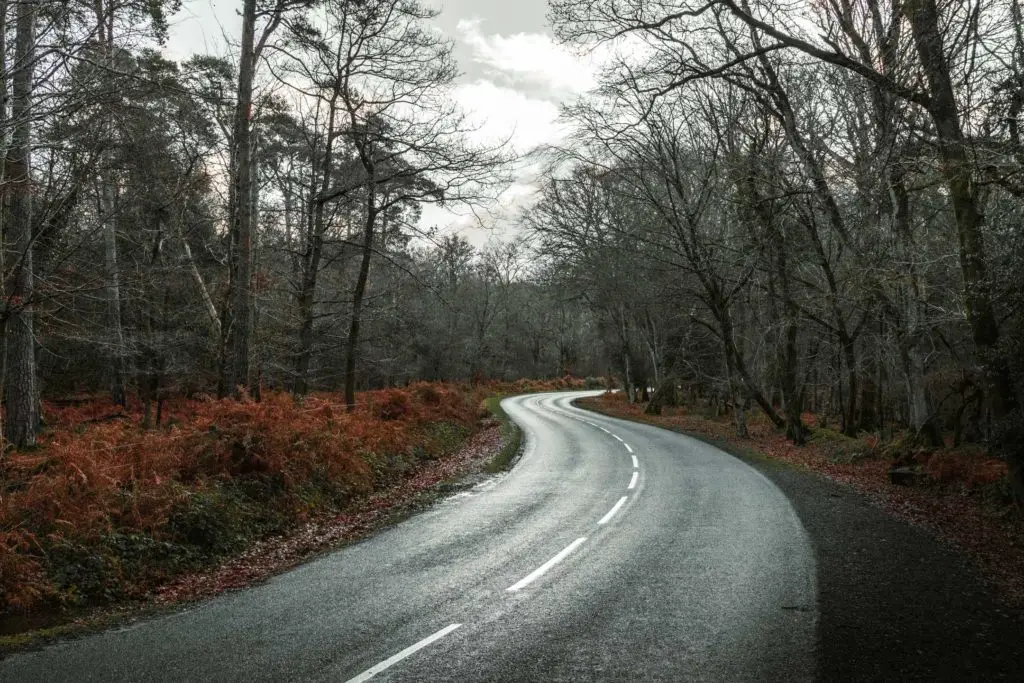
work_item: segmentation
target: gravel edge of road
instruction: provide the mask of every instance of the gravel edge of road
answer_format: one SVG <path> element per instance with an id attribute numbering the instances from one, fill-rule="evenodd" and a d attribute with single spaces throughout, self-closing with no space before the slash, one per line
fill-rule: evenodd
<path id="1" fill-rule="evenodd" d="M 789 499 L 813 543 L 817 568 L 819 621 L 817 651 L 818 662 L 817 679 L 825 681 L 910 681 L 1018 680 L 1024 671 L 1024 612 L 1003 606 L 969 560 L 923 530 L 884 512 L 852 488 L 753 451 L 684 431 L 662 427 L 707 443 L 745 462 L 771 480 Z"/>

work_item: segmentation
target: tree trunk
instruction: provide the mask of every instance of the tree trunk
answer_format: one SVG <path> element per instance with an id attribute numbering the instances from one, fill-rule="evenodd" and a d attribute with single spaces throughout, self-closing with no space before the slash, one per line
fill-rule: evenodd
<path id="1" fill-rule="evenodd" d="M 214 339 L 219 340 L 221 336 L 221 321 L 212 298 L 192 254 L 190 246 L 181 229 L 180 222 L 177 222 L 177 234 L 181 241 L 190 272 L 200 293 L 200 297 L 207 313 L 211 335 Z"/>
<path id="2" fill-rule="evenodd" d="M 322 236 L 324 206 L 320 202 L 314 211 L 313 226 L 308 244 L 306 258 L 303 259 L 303 272 L 298 304 L 300 321 L 299 332 L 299 352 L 296 365 L 295 394 L 304 395 L 309 391 L 309 377 L 314 341 L 315 296 L 323 243 Z"/>
<path id="3" fill-rule="evenodd" d="M 842 363 L 845 367 L 847 372 L 847 392 L 845 405 L 841 407 L 842 415 L 843 433 L 848 436 L 855 436 L 857 431 L 856 416 L 858 392 L 858 378 L 856 364 L 856 356 L 853 339 L 842 329 L 837 335 L 840 346 Z"/>
<path id="4" fill-rule="evenodd" d="M 922 325 L 922 306 L 919 277 L 917 271 L 917 251 L 910 216 L 909 194 L 901 171 L 895 170 L 889 174 L 889 193 L 891 197 L 894 231 L 902 243 L 904 257 L 907 263 L 908 282 L 904 294 L 904 325 L 900 332 L 900 359 L 906 383 L 909 413 L 911 426 L 917 436 L 933 447 L 942 444 L 941 435 L 933 420 L 931 407 L 924 383 L 925 369 L 925 355 L 921 348 L 925 335 Z"/>
<path id="5" fill-rule="evenodd" d="M 106 162 L 106 168 L 101 169 L 98 179 L 99 186 L 100 220 L 103 237 L 104 287 L 107 332 L 106 347 L 107 365 L 106 369 L 108 386 L 112 402 L 123 407 L 126 403 L 125 343 L 122 325 L 122 313 L 118 256 L 116 207 L 117 191 L 113 165 L 113 152 L 109 149 L 102 155 Z M 114 44 L 113 31 L 114 7 L 106 8 L 101 0 L 95 0 L 93 7 L 96 21 L 97 42 L 102 52 L 103 77 L 108 78 L 114 71 Z M 115 143 L 114 119 L 112 111 L 103 116 L 107 146 Z"/>
<path id="6" fill-rule="evenodd" d="M 101 177 L 100 181 L 101 187 L 102 227 L 104 242 L 104 257 L 105 277 L 104 294 L 106 301 L 106 312 L 108 340 L 108 383 L 111 399 L 115 405 L 126 406 L 126 392 L 125 343 L 122 325 L 122 317 L 117 242 L 117 222 L 114 216 L 116 190 L 110 177 Z"/>
<path id="7" fill-rule="evenodd" d="M 32 204 L 33 191 L 31 174 L 32 98 L 35 39 L 35 1 L 18 2 L 12 106 L 13 134 L 8 159 L 10 202 L 10 219 L 6 227 L 10 246 L 12 270 L 7 287 L 8 316 L 5 360 L 4 395 L 6 414 L 4 434 L 8 442 L 17 447 L 33 446 L 40 420 L 35 359 L 32 298 L 34 291 L 33 275 Z"/>
<path id="8" fill-rule="evenodd" d="M 234 174 L 232 181 L 234 187 L 231 211 L 231 319 L 228 348 L 226 390 L 238 397 L 242 390 L 252 389 L 250 350 L 253 322 L 252 272 L 253 227 L 252 212 L 253 199 L 251 131 L 252 100 L 256 58 L 254 50 L 256 7 L 256 0 L 243 0 L 241 49 L 237 99 L 233 122 Z"/>
<path id="9" fill-rule="evenodd" d="M 623 353 L 624 373 L 624 387 L 628 403 L 633 404 L 636 402 L 636 393 L 632 375 L 630 357 L 628 349 L 625 349 Z"/>
<path id="10" fill-rule="evenodd" d="M 783 397 L 786 422 L 786 437 L 797 445 L 804 445 L 806 437 L 806 429 L 802 422 L 802 396 L 797 383 L 797 326 L 794 321 L 788 320 L 786 326 L 783 358 L 784 358 L 781 388 Z"/>
<path id="11" fill-rule="evenodd" d="M 321 167 L 321 175 L 318 191 L 314 182 L 310 188 L 310 210 L 306 225 L 305 251 L 301 263 L 301 284 L 298 304 L 300 320 L 299 335 L 299 351 L 296 363 L 296 375 L 294 392 L 298 395 L 307 394 L 309 385 L 309 373 L 313 352 L 314 332 L 315 298 L 323 248 L 323 236 L 326 228 L 324 196 L 329 186 L 333 164 L 333 143 L 336 137 L 335 112 L 339 92 L 335 90 L 330 101 L 331 108 L 327 123 L 327 135 Z M 290 198 L 287 193 L 285 199 L 286 213 L 290 204 Z"/>
<path id="12" fill-rule="evenodd" d="M 905 11 L 911 26 L 915 47 L 929 84 L 930 96 L 929 112 L 938 133 L 941 174 L 945 180 L 956 220 L 961 270 L 963 274 L 968 315 L 975 344 L 984 349 L 992 349 L 998 340 L 999 333 L 990 293 L 982 233 L 984 218 L 979 209 L 975 185 L 972 180 L 972 165 L 968 157 L 949 68 L 945 55 L 936 0 L 907 0 Z"/>
<path id="13" fill-rule="evenodd" d="M 296 374 L 293 391 L 298 396 L 303 396 L 309 392 L 309 376 L 314 338 L 314 283 L 310 282 L 308 278 L 304 278 L 299 296 L 298 305 L 300 322 L 298 339 L 299 343 L 298 355 L 296 362 Z"/>
<path id="14" fill-rule="evenodd" d="M 719 306 L 714 312 L 719 324 L 728 362 L 727 369 L 731 375 L 735 372 L 739 377 L 746 389 L 749 397 L 753 399 L 777 429 L 784 427 L 785 421 L 773 408 L 751 377 L 744 361 L 734 341 L 732 322 L 728 311 Z"/>
<path id="15" fill-rule="evenodd" d="M 747 438 L 749 434 L 746 421 L 744 401 L 741 397 L 741 392 L 734 378 L 735 374 L 734 369 L 734 357 L 732 352 L 728 346 L 724 351 L 724 358 L 726 373 L 726 383 L 729 400 L 732 404 L 736 435 L 742 438 Z"/>
<path id="16" fill-rule="evenodd" d="M 923 440 L 927 445 L 935 447 L 942 445 L 942 440 L 931 413 L 924 384 L 924 362 L 923 355 L 917 346 L 911 346 L 901 350 L 901 360 L 906 380 L 908 399 L 908 407 L 911 426 L 916 437 Z"/>
<path id="17" fill-rule="evenodd" d="M 738 184 L 740 191 L 745 190 L 751 201 L 755 217 L 761 222 L 768 240 L 767 249 L 774 271 L 769 281 L 769 302 L 773 310 L 772 318 L 777 317 L 774 311 L 777 282 L 784 313 L 784 326 L 779 377 L 779 386 L 782 397 L 787 437 L 797 445 L 804 445 L 807 431 L 801 420 L 803 397 L 798 385 L 799 358 L 798 353 L 798 321 L 801 313 L 792 295 L 786 239 L 786 234 L 755 185 L 753 175 L 749 175 Z"/>
<path id="18" fill-rule="evenodd" d="M 678 405 L 677 385 L 677 380 L 672 373 L 668 373 L 663 380 L 656 388 L 644 412 L 651 415 L 660 415 L 664 406 L 674 406 Z"/>
<path id="19" fill-rule="evenodd" d="M 0 130 L 7 130 L 10 122 L 7 115 L 9 102 L 7 49 L 8 7 L 8 0 L 0 0 Z M 0 160 L 5 160 L 0 165 L 0 274 L 6 273 L 8 260 L 7 247 L 3 241 L 7 231 L 6 225 L 9 212 L 7 186 L 9 175 L 6 161 L 10 152 L 6 136 L 0 136 Z M 0 318 L 0 377 L 0 390 L 6 386 L 6 372 L 5 368 L 7 329 L 7 314 Z M 7 283 L 0 275 L 0 298 L 7 302 Z M 0 415 L 0 434 L 5 433 L 2 415 Z"/>
<path id="20" fill-rule="evenodd" d="M 947 61 L 936 0 L 909 0 L 903 8 L 911 27 L 914 44 L 928 83 L 930 95 L 928 111 L 936 127 L 940 160 L 940 171 L 945 181 L 956 220 L 960 266 L 964 283 L 966 308 L 974 342 L 986 367 L 986 381 L 991 399 L 992 418 L 1000 424 L 1017 410 L 1016 392 L 1006 370 L 996 359 L 999 330 L 991 295 L 991 287 L 988 277 L 982 230 L 984 218 L 978 206 L 977 188 L 972 176 L 973 165 L 967 151 L 949 65 Z M 1011 483 L 1018 501 L 1024 502 L 1024 446 L 1013 436 L 996 445 L 1004 452 L 1009 464 Z"/>
<path id="21" fill-rule="evenodd" d="M 370 173 L 370 180 L 367 187 L 367 211 L 365 219 L 361 262 L 353 297 L 349 334 L 346 345 L 345 366 L 345 398 L 347 411 L 351 412 L 355 406 L 356 360 L 360 328 L 362 305 L 369 273 L 377 214 L 376 201 L 376 185 L 374 179 L 374 173 Z"/>

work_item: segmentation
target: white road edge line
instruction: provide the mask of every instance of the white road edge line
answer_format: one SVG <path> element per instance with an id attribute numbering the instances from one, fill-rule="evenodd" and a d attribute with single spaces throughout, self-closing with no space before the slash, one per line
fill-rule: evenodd
<path id="1" fill-rule="evenodd" d="M 598 521 L 598 525 L 603 525 L 609 521 L 618 511 L 628 499 L 628 496 L 623 496 L 612 508 L 607 514 Z"/>
<path id="2" fill-rule="evenodd" d="M 531 583 L 544 574 L 556 564 L 564 559 L 580 545 L 586 541 L 587 537 L 579 537 L 565 548 L 549 560 L 525 577 L 506 589 L 509 592 L 514 592 L 523 588 Z"/>
<path id="3" fill-rule="evenodd" d="M 612 434 L 613 438 L 614 438 L 619 441 L 624 443 L 623 439 L 619 436 L 614 434 Z"/>
<path id="4" fill-rule="evenodd" d="M 440 630 L 363 672 L 345 682 L 348 683 L 361 683 L 366 681 L 423 648 L 444 637 L 455 630 L 461 627 L 462 624 L 454 623 Z"/>
<path id="5" fill-rule="evenodd" d="M 630 490 L 634 489 L 638 479 L 638 475 L 639 475 L 638 471 L 633 471 L 631 479 L 628 485 L 627 489 Z"/>
<path id="6" fill-rule="evenodd" d="M 635 455 L 631 455 L 633 467 L 638 469 L 639 465 L 638 460 L 636 456 Z"/>
<path id="7" fill-rule="evenodd" d="M 628 452 L 632 454 L 633 452 L 633 450 L 628 443 L 623 442 L 624 445 Z"/>

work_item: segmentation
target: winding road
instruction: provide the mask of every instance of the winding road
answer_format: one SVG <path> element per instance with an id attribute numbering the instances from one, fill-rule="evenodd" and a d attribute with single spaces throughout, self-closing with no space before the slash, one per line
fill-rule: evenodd
<path id="1" fill-rule="evenodd" d="M 786 496 L 758 471 L 715 448 L 682 435 L 598 415 L 573 407 L 572 401 L 593 391 L 511 397 L 502 406 L 526 432 L 525 452 L 512 471 L 455 496 L 386 531 L 247 590 L 217 598 L 187 611 L 12 657 L 0 663 L 0 679 L 24 681 L 151 680 L 479 681 L 682 680 L 738 681 L 807 680 L 814 678 L 818 618 L 815 557 L 808 537 Z"/>

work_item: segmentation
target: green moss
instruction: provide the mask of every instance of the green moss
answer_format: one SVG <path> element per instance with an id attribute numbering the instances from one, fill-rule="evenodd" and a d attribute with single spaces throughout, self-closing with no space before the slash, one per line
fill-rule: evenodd
<path id="1" fill-rule="evenodd" d="M 836 430 L 825 428 L 813 428 L 810 435 L 809 443 L 816 445 L 832 462 L 851 463 L 864 458 L 872 457 L 877 454 L 876 450 L 866 439 L 847 436 Z"/>
<path id="2" fill-rule="evenodd" d="M 849 444 L 857 440 L 844 434 L 834 429 L 818 427 L 812 429 L 809 440 L 815 443 L 838 443 Z"/>
<path id="3" fill-rule="evenodd" d="M 427 435 L 425 446 L 421 450 L 423 454 L 421 457 L 436 459 L 453 454 L 460 448 L 473 431 L 470 427 L 452 422 L 439 422 L 428 425 L 426 429 Z"/>
<path id="4" fill-rule="evenodd" d="M 502 439 L 502 448 L 485 467 L 486 472 L 495 473 L 509 469 L 519 453 L 522 443 L 522 431 L 511 419 L 501 407 L 501 402 L 504 397 L 499 395 L 486 399 L 485 404 L 490 413 L 501 422 L 500 430 Z"/>

